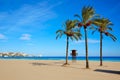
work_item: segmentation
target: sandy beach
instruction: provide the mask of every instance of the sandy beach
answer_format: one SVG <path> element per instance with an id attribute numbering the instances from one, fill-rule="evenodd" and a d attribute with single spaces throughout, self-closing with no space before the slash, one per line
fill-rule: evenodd
<path id="1" fill-rule="evenodd" d="M 75 63 L 71 63 L 73 62 L 69 61 L 70 65 L 65 67 L 64 67 L 61 65 L 65 62 L 60 60 L 57 61 L 53 60 L 54 61 L 44 60 L 46 61 L 42 60 L 0 60 L 0 80 L 120 80 L 120 62 L 104 62 L 104 64 L 101 68 L 101 66 L 99 66 L 99 62 L 95 61 L 90 61 L 90 69 L 85 69 L 85 62 L 83 61 L 78 61 Z"/>

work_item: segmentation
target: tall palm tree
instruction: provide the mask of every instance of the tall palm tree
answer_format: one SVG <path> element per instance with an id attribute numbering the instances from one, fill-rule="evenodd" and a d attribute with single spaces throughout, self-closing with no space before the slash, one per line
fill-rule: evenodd
<path id="1" fill-rule="evenodd" d="M 83 7 L 82 9 L 82 13 L 81 17 L 77 14 L 75 14 L 75 17 L 78 17 L 80 19 L 78 23 L 78 27 L 81 27 L 79 28 L 83 27 L 84 28 L 85 36 L 85 48 L 86 52 L 85 50 L 86 54 L 86 68 L 89 68 L 88 55 L 88 44 L 87 33 L 87 29 L 90 25 L 91 26 L 92 23 L 91 23 L 93 19 L 97 17 L 96 13 L 95 15 L 95 9 L 94 11 L 93 7 L 87 6 L 88 7 Z"/>
<path id="2" fill-rule="evenodd" d="M 116 41 L 118 39 L 108 31 L 112 31 L 112 29 L 113 28 L 109 27 L 113 25 L 111 21 L 109 19 L 105 18 L 96 18 L 98 19 L 94 19 L 92 23 L 97 26 L 97 28 L 93 28 L 96 30 L 92 32 L 94 33 L 97 29 L 100 33 L 100 66 L 102 66 L 103 65 L 102 60 L 102 46 L 103 34 L 105 34 L 107 36 L 111 37 L 113 41 Z"/>
<path id="3" fill-rule="evenodd" d="M 63 27 L 65 28 L 62 30 L 57 30 L 56 33 L 57 34 L 56 38 L 57 40 L 59 36 L 60 38 L 64 35 L 66 35 L 66 61 L 64 65 L 67 65 L 68 63 L 68 54 L 69 42 L 69 38 L 72 40 L 77 39 L 75 40 L 79 40 L 81 36 L 80 31 L 76 30 L 78 29 L 73 29 L 75 26 L 77 22 L 77 20 L 67 20 L 64 25 Z"/>

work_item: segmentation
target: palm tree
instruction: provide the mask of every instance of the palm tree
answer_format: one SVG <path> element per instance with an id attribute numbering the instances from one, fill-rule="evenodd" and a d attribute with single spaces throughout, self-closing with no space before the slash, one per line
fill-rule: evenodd
<path id="1" fill-rule="evenodd" d="M 56 38 L 57 40 L 59 36 L 60 38 L 64 35 L 66 35 L 66 61 L 64 65 L 68 65 L 68 55 L 69 41 L 69 37 L 72 41 L 74 39 L 79 40 L 81 36 L 80 32 L 76 29 L 72 29 L 75 27 L 77 20 L 67 20 L 64 25 L 63 27 L 65 28 L 62 30 L 57 30 L 56 33 L 57 34 Z"/>
<path id="2" fill-rule="evenodd" d="M 92 23 L 97 26 L 97 28 L 93 28 L 96 30 L 92 32 L 94 33 L 97 29 L 100 33 L 100 66 L 102 66 L 103 65 L 102 60 L 102 46 L 103 34 L 105 34 L 107 36 L 111 37 L 113 41 L 116 41 L 118 39 L 108 31 L 112 31 L 112 29 L 113 28 L 109 27 L 113 25 L 111 21 L 109 19 L 105 18 L 96 18 L 98 19 L 94 19 Z"/>
<path id="3" fill-rule="evenodd" d="M 84 28 L 85 36 L 85 43 L 86 57 L 86 68 L 89 68 L 88 55 L 88 44 L 87 33 L 87 29 L 90 25 L 91 26 L 92 23 L 91 23 L 93 19 L 97 17 L 96 13 L 95 15 L 95 9 L 94 11 L 93 7 L 87 6 L 88 7 L 83 7 L 82 10 L 82 17 L 81 17 L 77 14 L 75 14 L 75 17 L 78 17 L 80 19 L 78 23 L 78 27 L 81 27 L 79 28 L 83 27 Z"/>

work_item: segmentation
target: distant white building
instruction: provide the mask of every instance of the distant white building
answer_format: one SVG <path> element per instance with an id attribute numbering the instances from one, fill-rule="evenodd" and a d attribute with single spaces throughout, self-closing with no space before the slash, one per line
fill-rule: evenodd
<path id="1" fill-rule="evenodd" d="M 0 52 L 0 56 L 3 57 L 11 57 L 22 56 L 23 57 L 28 56 L 28 54 L 17 52 Z"/>

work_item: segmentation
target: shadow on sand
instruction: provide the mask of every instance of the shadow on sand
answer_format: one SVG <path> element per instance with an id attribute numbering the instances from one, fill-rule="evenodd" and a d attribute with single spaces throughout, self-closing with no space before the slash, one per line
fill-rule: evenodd
<path id="1" fill-rule="evenodd" d="M 110 70 L 97 69 L 95 70 L 94 71 L 107 73 L 115 74 L 119 74 L 120 76 L 120 71 Z"/>
<path id="2" fill-rule="evenodd" d="M 64 66 L 63 63 L 65 62 L 60 62 L 48 63 L 35 62 L 33 62 L 29 64 L 32 64 L 34 66 L 56 66 L 63 67 L 72 68 L 79 69 L 81 68 L 74 67 L 70 65 L 68 65 Z"/>
<path id="3" fill-rule="evenodd" d="M 52 65 L 50 64 L 44 63 L 32 62 L 34 63 L 29 63 L 35 66 L 40 66 L 45 65 L 43 66 L 48 65 Z"/>

